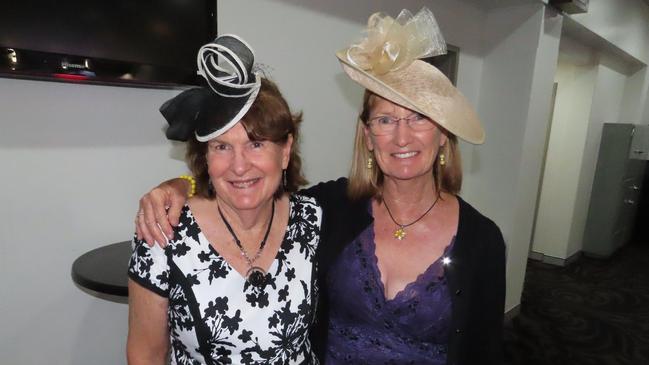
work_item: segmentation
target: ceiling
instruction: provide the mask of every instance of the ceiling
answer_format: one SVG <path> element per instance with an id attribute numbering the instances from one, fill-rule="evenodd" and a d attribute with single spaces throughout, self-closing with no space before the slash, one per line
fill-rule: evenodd
<path id="1" fill-rule="evenodd" d="M 626 52 L 585 27 L 570 17 L 563 18 L 562 35 L 562 39 L 568 37 L 589 48 L 599 57 L 599 62 L 606 65 L 615 70 L 623 74 L 630 75 L 636 72 L 646 65 Z"/>

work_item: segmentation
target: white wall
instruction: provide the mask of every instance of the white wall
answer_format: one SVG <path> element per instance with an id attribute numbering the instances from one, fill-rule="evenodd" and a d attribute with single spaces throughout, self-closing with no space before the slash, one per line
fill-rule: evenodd
<path id="1" fill-rule="evenodd" d="M 645 107 L 649 106 L 649 82 L 649 67 L 644 67 L 628 76 L 625 85 L 623 94 L 619 120 L 623 122 L 642 124 L 649 124 L 649 115 L 643 117 L 643 114 Z"/>
<path id="2" fill-rule="evenodd" d="M 70 277 L 71 264 L 78 255 L 101 245 L 129 239 L 133 230 L 132 222 L 139 195 L 158 180 L 184 171 L 180 163 L 169 158 L 170 148 L 161 131 L 163 123 L 155 108 L 174 93 L 169 91 L 67 84 L 0 78 L 0 160 L 3 165 L 0 194 L 0 296 L 0 352 L 3 364 L 124 364 L 124 348 L 127 320 L 127 306 L 95 298 L 83 292 L 74 285 Z"/>
<path id="3" fill-rule="evenodd" d="M 644 103 L 644 111 L 643 111 L 641 119 L 640 119 L 642 124 L 649 124 L 649 97 L 647 97 L 647 102 Z"/>
<path id="4" fill-rule="evenodd" d="M 603 123 L 625 122 L 620 118 L 623 96 L 627 81 L 627 76 L 600 64 L 578 63 L 568 57 L 560 57 L 556 78 L 558 85 L 557 97 L 539 209 L 539 213 L 533 246 L 533 250 L 555 258 L 564 259 L 568 258 L 581 250 L 589 203 Z M 568 42 L 570 38 L 564 38 L 563 42 Z"/>
<path id="5" fill-rule="evenodd" d="M 556 71 L 560 36 L 562 27 L 562 19 L 552 9 L 546 8 L 543 14 L 542 25 L 534 65 L 532 84 L 529 99 L 528 114 L 520 154 L 520 161 L 518 175 L 514 192 L 516 200 L 512 217 L 512 246 L 516 248 L 509 250 L 508 267 L 508 289 L 507 304 L 510 309 L 519 304 L 524 282 L 527 261 L 534 224 L 537 196 L 540 188 L 542 167 L 544 159 L 552 109 L 551 104 L 553 85 L 553 76 Z"/>
<path id="6" fill-rule="evenodd" d="M 543 15 L 542 5 L 529 5 L 493 10 L 488 15 L 485 32 L 492 47 L 485 56 L 483 63 L 478 113 L 484 122 L 488 142 L 476 148 L 479 165 L 466 175 L 467 197 L 490 216 L 501 228 L 508 247 L 507 272 L 508 276 L 506 306 L 508 310 L 519 304 L 526 263 L 529 239 L 520 235 L 516 228 L 514 220 L 517 206 L 523 202 L 518 194 L 520 174 L 525 173 L 522 168 L 525 133 L 530 105 L 532 84 Z M 533 216 L 533 210 L 528 213 Z"/>
<path id="7" fill-rule="evenodd" d="M 587 218 L 590 199 L 597 161 L 602 130 L 604 123 L 630 122 L 621 118 L 624 90 L 627 83 L 627 76 L 609 68 L 603 65 L 598 65 L 597 78 L 593 93 L 592 104 L 584 148 L 583 157 L 575 198 L 575 209 L 566 252 L 568 257 L 580 251 L 583 246 L 583 237 Z"/>
<path id="8" fill-rule="evenodd" d="M 560 53 L 555 79 L 558 84 L 542 187 L 539 202 L 538 215 L 534 234 L 532 250 L 556 258 L 567 259 L 567 249 L 575 206 L 575 199 L 579 175 L 576 171 L 580 171 L 586 142 L 593 91 L 597 74 L 597 67 L 590 63 L 577 63 L 565 57 L 565 53 Z M 561 42 L 566 42 L 565 37 Z"/>

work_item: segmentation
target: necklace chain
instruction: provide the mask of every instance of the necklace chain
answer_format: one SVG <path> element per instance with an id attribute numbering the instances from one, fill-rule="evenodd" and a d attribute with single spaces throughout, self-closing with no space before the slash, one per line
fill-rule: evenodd
<path id="1" fill-rule="evenodd" d="M 413 221 L 407 224 L 402 224 L 396 221 L 396 220 L 392 214 L 386 200 L 384 198 L 383 202 L 385 206 L 389 216 L 394 223 L 399 227 L 393 233 L 394 238 L 399 240 L 403 240 L 406 235 L 405 228 L 411 226 L 419 221 L 430 212 L 437 203 L 440 198 L 440 194 L 438 194 L 435 200 L 429 208 L 421 215 Z"/>
<path id="2" fill-rule="evenodd" d="M 253 258 L 250 258 L 248 254 L 243 247 L 240 241 L 229 223 L 223 214 L 219 206 L 217 205 L 218 212 L 230 234 L 231 234 L 234 240 L 242 255 L 248 264 L 249 268 L 253 268 L 253 264 L 261 255 L 262 251 L 266 244 L 267 239 L 271 228 L 274 216 L 275 208 L 275 202 L 273 199 L 272 204 L 272 210 L 270 219 L 263 239 L 260 244 L 259 248 Z"/>

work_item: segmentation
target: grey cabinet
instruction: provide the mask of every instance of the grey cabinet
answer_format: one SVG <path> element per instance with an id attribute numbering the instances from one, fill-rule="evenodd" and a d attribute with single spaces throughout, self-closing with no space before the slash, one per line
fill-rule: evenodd
<path id="1" fill-rule="evenodd" d="M 631 237 L 646 163 L 646 159 L 649 154 L 646 141 L 649 136 L 646 126 L 636 126 L 632 124 L 622 124 L 604 123 L 601 140 L 584 235 L 583 248 L 584 253 L 594 256 L 603 257 L 609 256 L 618 248 L 628 242 Z"/>
<path id="2" fill-rule="evenodd" d="M 649 125 L 635 125 L 631 145 L 629 152 L 629 158 L 634 159 L 649 160 Z"/>

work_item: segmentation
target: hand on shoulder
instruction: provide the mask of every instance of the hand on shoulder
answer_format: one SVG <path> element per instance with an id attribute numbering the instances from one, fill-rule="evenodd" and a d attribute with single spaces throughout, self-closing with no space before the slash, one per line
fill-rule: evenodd
<path id="1" fill-rule="evenodd" d="M 182 208 L 187 200 L 187 192 L 191 186 L 187 179 L 175 178 L 162 183 L 147 193 L 140 199 L 138 214 L 135 221 L 137 238 L 145 240 L 150 246 L 156 243 L 164 248 L 168 242 L 167 237 L 171 237 L 173 233 L 173 229 L 178 223 Z"/>

